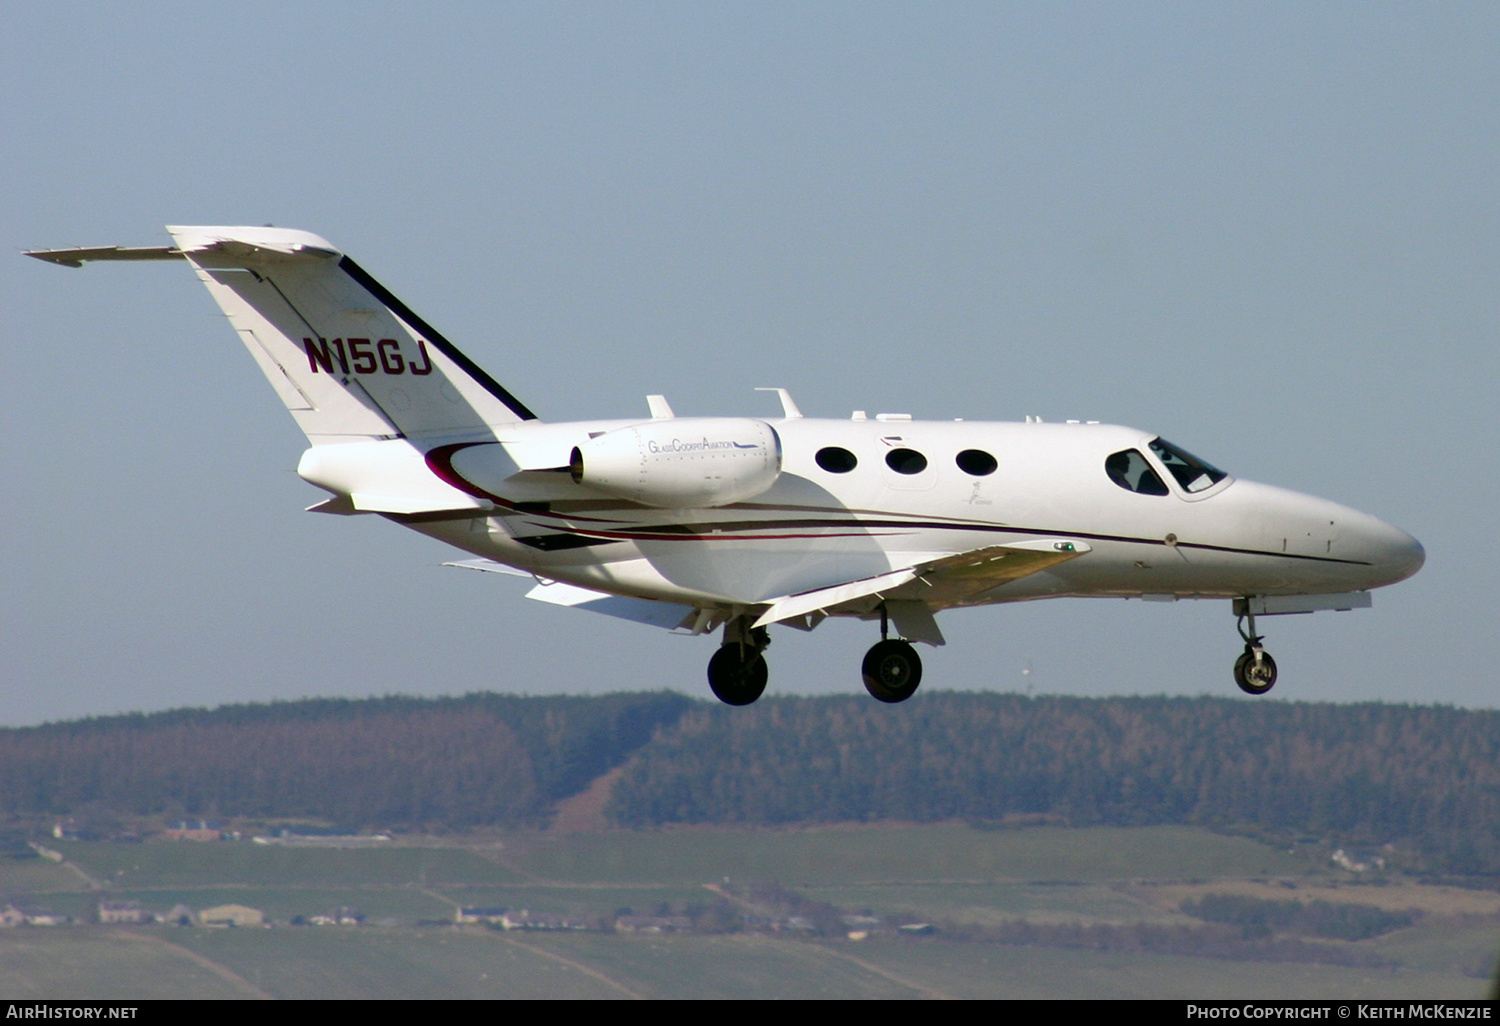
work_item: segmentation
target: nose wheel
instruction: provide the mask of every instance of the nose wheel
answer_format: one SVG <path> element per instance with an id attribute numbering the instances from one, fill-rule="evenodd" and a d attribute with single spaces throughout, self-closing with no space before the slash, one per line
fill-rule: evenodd
<path id="1" fill-rule="evenodd" d="M 1274 660 L 1261 644 L 1263 637 L 1255 634 L 1254 614 L 1246 610 L 1237 623 L 1237 629 L 1245 643 L 1245 648 L 1234 664 L 1233 673 L 1236 684 L 1244 692 L 1251 695 L 1263 695 L 1271 690 L 1277 679 L 1277 667 Z M 1248 619 L 1248 632 L 1244 625 Z"/>
<path id="2" fill-rule="evenodd" d="M 1277 667 L 1273 658 L 1258 646 L 1247 645 L 1246 650 L 1235 662 L 1233 671 L 1235 680 L 1241 690 L 1252 695 L 1262 695 L 1271 690 L 1277 680 Z"/>

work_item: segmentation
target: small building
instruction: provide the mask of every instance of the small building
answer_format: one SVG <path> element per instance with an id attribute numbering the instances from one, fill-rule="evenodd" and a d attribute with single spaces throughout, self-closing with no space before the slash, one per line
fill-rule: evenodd
<path id="1" fill-rule="evenodd" d="M 31 926 L 58 926 L 71 925 L 73 921 L 72 917 L 57 913 L 51 909 L 39 906 L 21 905 L 16 907 L 24 918 L 25 924 Z"/>
<path id="2" fill-rule="evenodd" d="M 161 836 L 167 840 L 186 840 L 203 842 L 221 840 L 222 834 L 218 827 L 211 827 L 204 819 L 195 821 L 181 821 L 174 826 L 163 830 Z"/>
<path id="3" fill-rule="evenodd" d="M 498 925 L 507 930 L 553 931 L 558 930 L 584 930 L 588 926 L 583 919 L 564 917 L 554 913 L 522 911 L 516 912 L 506 912 L 500 917 Z"/>
<path id="4" fill-rule="evenodd" d="M 111 899 L 101 899 L 98 908 L 98 922 L 102 924 L 138 924 L 147 922 L 151 919 L 142 909 L 138 901 Z"/>
<path id="5" fill-rule="evenodd" d="M 260 910 L 237 904 L 230 904 L 202 910 L 198 914 L 198 920 L 201 925 L 208 927 L 256 927 L 265 926 L 264 913 Z"/>
<path id="6" fill-rule="evenodd" d="M 325 914 L 314 915 L 306 920 L 308 924 L 316 926 L 357 926 L 363 924 L 366 918 L 360 910 L 349 907 L 341 907 Z"/>
<path id="7" fill-rule="evenodd" d="M 159 918 L 159 921 L 169 925 L 186 926 L 193 926 L 198 925 L 198 920 L 196 915 L 190 907 L 179 903 Z"/>
<path id="8" fill-rule="evenodd" d="M 494 925 L 500 925 L 503 917 L 511 910 L 507 907 L 500 906 L 490 907 L 480 907 L 464 906 L 459 908 L 455 914 L 455 924 L 467 924 L 488 923 Z"/>
<path id="9" fill-rule="evenodd" d="M 614 930 L 619 933 L 637 933 L 657 935 L 667 933 L 678 933 L 689 932 L 692 927 L 692 920 L 686 916 L 658 916 L 625 915 L 617 917 Z"/>

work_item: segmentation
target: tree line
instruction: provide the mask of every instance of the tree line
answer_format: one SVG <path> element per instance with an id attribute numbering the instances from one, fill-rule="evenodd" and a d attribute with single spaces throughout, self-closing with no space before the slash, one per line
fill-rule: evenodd
<path id="1" fill-rule="evenodd" d="M 545 825 L 555 804 L 613 768 L 622 768 L 606 812 L 621 827 L 698 823 L 758 825 L 887 820 L 997 824 L 1029 818 L 1076 825 L 1191 824 L 1409 853 L 1425 869 L 1456 874 L 1500 874 L 1500 712 L 1429 706 L 1238 701 L 1214 698 L 1084 698 L 934 691 L 895 707 L 852 696 L 764 698 L 752 707 L 730 708 L 661 692 L 584 697 L 472 695 L 437 699 L 313 700 L 123 716 L 0 730 L 0 814 L 17 819 L 101 810 L 137 817 L 316 818 L 349 827 L 451 829 Z"/>
<path id="2" fill-rule="evenodd" d="M 1383 704 L 1255 703 L 1216 698 L 1086 698 L 933 692 L 896 707 L 852 697 L 780 698 L 735 711 L 698 705 L 634 756 L 614 790 L 608 813 L 620 824 L 703 823 L 778 824 L 875 820 L 1003 822 L 1030 815 L 1076 825 L 1194 824 L 1370 846 L 1392 845 L 1422 854 L 1426 868 L 1465 874 L 1500 873 L 1500 711 Z"/>
<path id="3" fill-rule="evenodd" d="M 366 827 L 444 829 L 491 825 L 513 827 L 544 824 L 555 801 L 581 790 L 650 739 L 658 725 L 675 721 L 692 703 L 684 696 L 663 692 L 590 698 L 480 694 L 434 699 L 395 696 L 362 700 L 313 700 L 118 716 L 0 731 L 0 810 L 13 818 L 90 812 L 130 816 L 288 818 L 322 819 L 354 830 Z"/>

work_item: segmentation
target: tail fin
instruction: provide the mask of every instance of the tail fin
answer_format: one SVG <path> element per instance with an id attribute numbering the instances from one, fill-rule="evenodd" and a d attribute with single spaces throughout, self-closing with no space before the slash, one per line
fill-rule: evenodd
<path id="1" fill-rule="evenodd" d="M 495 427 L 536 419 L 534 414 L 355 263 L 317 235 L 295 230 L 254 227 L 168 227 L 178 251 L 190 262 L 312 444 L 400 437 L 491 436 Z"/>

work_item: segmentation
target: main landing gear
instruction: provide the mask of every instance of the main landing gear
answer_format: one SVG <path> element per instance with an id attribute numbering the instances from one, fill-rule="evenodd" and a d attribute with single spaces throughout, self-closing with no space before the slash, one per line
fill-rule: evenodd
<path id="1" fill-rule="evenodd" d="M 881 612 L 881 640 L 868 651 L 862 663 L 863 683 L 869 694 L 881 702 L 890 703 L 903 702 L 914 694 L 922 678 L 922 663 L 914 647 L 908 641 L 888 638 L 888 617 L 883 606 Z"/>
<path id="2" fill-rule="evenodd" d="M 751 626 L 752 617 L 740 616 L 725 623 L 722 645 L 708 663 L 707 674 L 711 691 L 721 701 L 733 707 L 753 704 L 762 694 L 768 681 L 768 668 L 762 651 L 771 643 L 767 630 Z M 922 663 L 910 642 L 888 637 L 888 617 L 882 607 L 881 640 L 868 651 L 862 663 L 862 676 L 866 691 L 883 703 L 902 703 L 914 694 L 922 678 Z"/>
<path id="3" fill-rule="evenodd" d="M 1252 695 L 1263 695 L 1270 691 L 1277 679 L 1277 668 L 1274 660 L 1261 644 L 1263 637 L 1255 634 L 1254 613 L 1249 611 L 1247 599 L 1244 613 L 1237 622 L 1237 629 L 1245 643 L 1245 649 L 1235 662 L 1233 672 L 1236 683 L 1242 691 Z M 1244 625 L 1248 620 L 1248 632 Z"/>
<path id="4" fill-rule="evenodd" d="M 764 691 L 768 680 L 768 668 L 762 652 L 771 642 L 765 627 L 756 628 L 750 627 L 751 618 L 742 616 L 725 623 L 723 644 L 708 664 L 708 679 L 711 690 L 718 699 L 731 706 L 743 706 L 755 702 Z"/>

